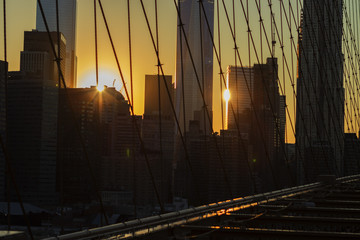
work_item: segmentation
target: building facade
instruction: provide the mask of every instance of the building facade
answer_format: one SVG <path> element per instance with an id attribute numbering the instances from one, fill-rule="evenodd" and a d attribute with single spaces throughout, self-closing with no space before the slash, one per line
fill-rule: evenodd
<path id="1" fill-rule="evenodd" d="M 207 134 L 211 133 L 212 124 L 210 124 L 206 111 L 209 112 L 211 123 L 212 121 L 212 103 L 213 81 L 213 50 L 211 37 L 206 22 L 204 12 L 200 9 L 200 4 L 203 4 L 210 28 L 213 33 L 214 11 L 214 2 L 210 0 L 203 1 L 187 0 L 180 0 L 179 5 L 180 15 L 184 30 L 182 32 L 182 27 L 178 27 L 177 42 L 176 67 L 176 106 L 177 116 L 180 122 L 181 130 L 184 133 L 189 130 L 189 120 L 196 120 L 200 122 L 201 131 Z M 190 49 L 187 48 L 186 39 L 187 41 Z M 178 20 L 178 25 L 180 24 L 180 20 Z M 201 88 L 200 92 L 199 83 Z"/>
<path id="2" fill-rule="evenodd" d="M 57 136 L 58 98 L 58 85 L 57 68 L 52 53 L 49 42 L 45 40 L 48 36 L 42 32 L 32 31 L 34 32 L 25 32 L 24 45 L 24 49 L 21 53 L 20 72 L 10 72 L 8 82 L 7 108 L 8 148 L 9 153 L 15 178 L 22 196 L 23 201 L 44 206 L 50 206 L 58 203 L 58 197 L 56 189 Z M 53 33 L 53 42 L 56 47 L 57 44 L 57 34 Z M 17 200 L 16 193 L 12 192 L 12 200 Z M 61 38 L 60 42 L 65 49 L 65 43 Z"/>
<path id="3" fill-rule="evenodd" d="M 334 174 L 338 176 L 342 175 L 343 170 L 344 138 L 344 100 L 343 77 L 342 31 L 342 12 L 343 0 L 329 1 L 314 1 L 306 0 L 304 3 L 298 49 L 299 51 L 297 89 L 296 138 L 298 149 L 298 157 L 299 178 L 300 182 L 311 181 L 320 174 Z M 306 177 L 306 171 L 311 172 L 310 176 Z M 317 166 L 317 169 L 309 169 L 315 166 Z"/>
<path id="4" fill-rule="evenodd" d="M 228 129 L 232 129 L 236 130 L 239 128 L 240 132 L 249 133 L 249 122 L 244 119 L 249 113 L 250 109 L 252 108 L 251 101 L 253 89 L 253 79 L 254 75 L 252 67 L 228 66 L 227 70 L 227 74 L 228 88 L 230 92 L 231 96 L 228 105 L 227 121 L 228 125 L 227 124 Z"/>
<path id="5" fill-rule="evenodd" d="M 61 60 L 66 63 L 65 69 L 63 73 L 67 87 L 73 88 L 77 86 L 77 73 L 76 40 L 76 0 L 63 0 L 59 2 L 59 29 L 65 37 L 66 41 L 66 57 Z M 42 4 L 46 19 L 50 31 L 57 31 L 56 10 L 56 1 L 50 0 L 43 0 Z M 36 19 L 36 29 L 39 31 L 46 31 L 46 29 L 39 6 L 37 6 Z"/>

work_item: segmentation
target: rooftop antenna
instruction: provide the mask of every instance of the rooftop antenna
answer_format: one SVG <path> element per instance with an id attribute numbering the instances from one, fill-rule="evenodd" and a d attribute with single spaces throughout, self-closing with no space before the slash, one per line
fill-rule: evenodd
<path id="1" fill-rule="evenodd" d="M 273 14 L 273 17 L 271 23 L 271 28 L 272 44 L 272 58 L 276 57 L 275 56 L 275 48 L 276 42 L 275 37 L 274 24 L 275 18 L 275 14 Z"/>

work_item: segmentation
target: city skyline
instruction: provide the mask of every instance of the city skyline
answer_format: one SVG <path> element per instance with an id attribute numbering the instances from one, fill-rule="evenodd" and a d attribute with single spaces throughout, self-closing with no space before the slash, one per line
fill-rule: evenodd
<path id="1" fill-rule="evenodd" d="M 144 75 L 157 73 L 156 58 L 150 42 L 150 38 L 143 15 L 140 3 L 136 1 L 130 1 L 132 16 L 132 31 L 133 51 L 134 103 L 135 114 L 141 115 L 144 110 Z M 95 55 L 93 35 L 93 10 L 92 1 L 83 0 L 77 2 L 77 35 L 76 39 L 78 62 L 78 87 L 86 87 L 96 85 L 95 76 Z M 175 82 L 176 51 L 177 15 L 175 4 L 171 1 L 159 2 L 159 31 L 160 55 L 165 75 L 172 75 Z M 18 70 L 18 52 L 22 50 L 22 35 L 24 30 L 31 30 L 35 28 L 36 18 L 36 1 L 30 0 L 22 4 L 23 0 L 17 0 L 7 3 L 10 12 L 20 5 L 24 6 L 24 9 L 20 9 L 22 18 L 12 18 L 16 15 L 8 14 L 8 39 L 13 39 L 8 51 L 9 66 L 10 70 Z M 123 71 L 126 83 L 129 89 L 130 83 L 128 46 L 127 31 L 127 10 L 126 1 L 112 1 L 103 1 L 105 13 L 110 16 L 108 20 Z M 114 85 L 119 90 L 123 88 L 114 59 L 102 18 L 99 6 L 97 10 L 99 42 L 99 74 L 100 82 L 110 87 Z M 224 7 L 220 5 L 220 30 L 223 40 L 221 41 L 222 69 L 225 77 L 227 66 L 234 65 L 234 47 L 229 26 L 225 20 Z M 213 61 L 213 121 L 214 131 L 218 132 L 222 127 L 221 105 L 223 101 L 220 91 L 219 66 L 214 54 Z M 250 44 L 251 62 L 248 55 L 247 44 L 238 44 L 242 42 L 248 42 L 246 30 L 237 28 L 236 33 L 239 50 L 244 66 L 250 66 L 258 62 L 254 49 Z M 254 35 L 259 37 L 258 22 L 259 16 L 254 2 L 249 2 L 250 25 L 255 30 Z M 154 17 L 154 5 L 147 1 L 143 2 L 150 15 L 150 24 L 155 30 Z M 235 7 L 238 11 L 236 18 L 240 26 L 247 23 L 242 15 L 242 9 L 240 3 L 235 3 Z M 262 11 L 266 32 L 270 30 L 270 22 L 266 20 L 271 18 L 269 11 Z M 295 142 L 291 127 L 287 124 L 287 142 Z M 293 99 L 289 98 L 287 104 L 292 116 L 294 112 Z M 217 22 L 214 26 L 214 39 L 217 38 L 218 30 Z M 290 95 L 292 91 L 289 83 L 284 91 Z M 115 31 L 116 22 L 124 22 L 122 26 Z M 232 6 L 232 1 L 225 1 L 226 6 L 229 10 Z M 255 37 L 256 48 L 260 48 L 260 39 Z M 276 19 L 280 19 L 278 8 L 274 8 Z M 284 53 L 290 60 L 291 53 L 289 44 L 288 51 Z M 296 32 L 295 22 L 293 22 L 292 35 Z M 217 4 L 214 8 L 214 19 L 217 15 Z M 277 53 L 281 54 L 281 47 L 277 44 Z M 282 72 L 283 65 L 279 64 L 279 73 Z M 284 32 L 284 37 L 290 36 L 290 32 Z M 283 75 L 279 74 L 280 81 L 283 82 Z M 115 14 L 117 9 L 123 14 Z M 264 58 L 267 50 L 264 46 Z M 266 59 L 260 57 L 260 63 Z M 218 46 L 217 39 L 214 45 Z M 287 83 L 289 77 L 286 73 Z M 269 31 L 266 35 L 271 35 Z M 2 40 L 0 37 L 0 45 Z"/>
<path id="2" fill-rule="evenodd" d="M 360 190 L 360 49 L 360 0 L 285 0 L 281 1 L 189 0 L 28 0 L 4 0 L 0 7 L 0 72 L 0 211 L 0 225 L 11 229 L 16 225 L 29 227 L 25 231 L 31 238 L 83 236 L 87 238 L 110 237 L 115 233 L 117 238 L 157 236 L 166 238 L 193 237 L 223 239 L 224 234 L 229 238 L 243 238 L 242 234 L 256 238 L 271 233 L 272 237 L 338 237 L 360 235 L 355 215 L 358 207 L 353 204 Z M 42 2 L 50 25 L 50 31 L 44 31 L 38 7 Z M 60 25 L 66 26 L 56 31 L 55 3 L 60 3 Z M 61 70 L 67 87 L 60 85 Z M 1 14 L 6 3 L 8 8 Z"/>

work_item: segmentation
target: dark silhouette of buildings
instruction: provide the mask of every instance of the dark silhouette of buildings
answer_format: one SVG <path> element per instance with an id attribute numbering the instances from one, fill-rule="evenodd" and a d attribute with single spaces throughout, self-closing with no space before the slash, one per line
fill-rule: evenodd
<path id="1" fill-rule="evenodd" d="M 171 76 L 165 76 L 166 85 L 169 91 L 168 95 L 162 75 L 145 75 L 145 110 L 142 122 L 142 136 L 144 143 L 144 151 L 149 159 L 151 168 L 161 200 L 162 204 L 171 203 L 172 201 L 172 191 L 173 187 L 172 180 L 173 172 L 172 170 L 174 154 L 174 130 L 175 128 L 169 95 L 173 103 L 174 97 L 174 89 Z M 157 204 L 157 201 L 148 170 L 145 168 L 146 164 L 143 159 L 142 167 L 138 167 L 145 170 L 143 175 L 145 178 L 139 186 L 146 185 L 146 187 L 141 194 L 147 193 L 147 204 Z"/>
<path id="2" fill-rule="evenodd" d="M 245 196 L 255 191 L 250 179 L 251 177 L 247 162 L 248 158 L 247 153 L 248 137 L 244 134 L 240 140 L 237 131 L 226 130 L 221 132 L 220 136 L 205 137 L 201 132 L 198 121 L 190 121 L 190 130 L 186 135 L 187 149 L 189 156 L 188 161 L 183 150 L 180 162 L 178 160 L 175 171 L 175 195 L 184 197 L 189 200 L 189 204 L 194 206 L 219 201 L 230 199 L 235 196 Z M 221 159 L 218 155 L 221 154 Z"/>
<path id="3" fill-rule="evenodd" d="M 6 145 L 6 85 L 8 74 L 8 63 L 4 61 L 0 61 L 0 135 L 2 140 Z M 6 165 L 5 156 L 3 151 L 0 147 L 0 201 L 4 201 L 5 199 L 5 181 Z"/>
<path id="4" fill-rule="evenodd" d="M 284 143 L 285 139 L 280 135 L 285 132 L 281 127 L 280 122 L 285 120 L 280 118 L 280 112 L 284 113 L 285 109 L 280 109 L 280 99 L 278 84 L 278 67 L 276 58 L 267 58 L 266 64 L 254 64 L 254 84 L 253 99 L 254 105 L 252 110 L 253 114 L 252 128 L 250 136 L 253 151 L 253 159 L 255 159 L 256 165 L 255 170 L 261 180 L 261 187 L 260 192 L 271 190 L 279 187 L 280 179 L 277 177 L 282 174 L 277 174 L 284 164 Z M 281 107 L 285 107 L 283 103 Z"/>
<path id="5" fill-rule="evenodd" d="M 9 155 L 17 184 L 23 200 L 30 203 L 45 206 L 53 205 L 58 203 L 58 199 L 56 189 L 56 160 L 57 138 L 58 78 L 57 68 L 48 38 L 47 34 L 43 32 L 32 31 L 24 33 L 24 50 L 21 54 L 20 72 L 10 72 L 8 81 L 7 110 L 7 119 L 8 147 Z M 57 46 L 57 33 L 51 33 L 54 45 Z M 12 200 L 18 200 L 13 190 L 12 192 Z M 65 43 L 62 37 L 60 42 L 65 50 Z M 61 52 L 60 57 L 65 57 L 64 52 Z"/>

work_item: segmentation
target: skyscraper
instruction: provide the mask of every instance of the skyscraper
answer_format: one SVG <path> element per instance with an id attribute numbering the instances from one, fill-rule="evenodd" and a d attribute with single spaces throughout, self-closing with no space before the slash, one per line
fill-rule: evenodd
<path id="1" fill-rule="evenodd" d="M 232 129 L 237 130 L 236 122 L 238 124 L 240 132 L 244 132 L 248 133 L 249 127 L 249 121 L 243 121 L 247 111 L 251 110 L 251 100 L 253 88 L 253 76 L 254 78 L 253 67 L 228 66 L 227 70 L 228 88 L 230 92 L 231 96 L 229 101 L 228 112 L 227 114 L 228 118 L 228 129 Z M 235 115 L 237 120 L 235 121 Z"/>
<path id="2" fill-rule="evenodd" d="M 161 114 L 168 117 L 173 116 L 171 105 L 167 91 L 166 87 L 163 80 L 163 76 L 159 75 L 160 79 L 158 79 L 158 75 L 145 75 L 145 108 L 144 115 L 155 115 L 159 114 L 159 88 L 160 90 Z M 173 102 L 173 98 L 174 92 L 172 82 L 172 76 L 164 76 L 172 100 Z M 160 80 L 160 87 L 158 84 L 158 80 Z"/>
<path id="3" fill-rule="evenodd" d="M 253 106 L 252 111 L 253 115 L 252 128 L 250 139 L 253 147 L 253 157 L 256 161 L 256 172 L 258 173 L 261 180 L 261 191 L 268 191 L 274 189 L 277 184 L 279 183 L 278 176 L 274 176 L 274 170 L 280 170 L 274 166 L 276 166 L 279 159 L 277 150 L 281 147 L 280 137 L 281 131 L 280 126 L 279 111 L 280 99 L 278 83 L 278 71 L 277 58 L 267 58 L 266 64 L 255 64 L 253 68 L 254 73 Z"/>
<path id="4" fill-rule="evenodd" d="M 4 61 L 0 61 L 0 134 L 3 142 L 5 143 L 6 135 L 6 83 L 8 72 L 8 63 Z M 5 160 L 5 156 L 1 148 L 0 149 L 0 201 L 4 201 L 5 199 L 5 167 L 6 169 Z"/>
<path id="5" fill-rule="evenodd" d="M 59 3 L 59 27 L 60 31 L 64 34 L 66 41 L 66 59 L 64 58 L 66 66 L 65 69 L 65 74 L 63 74 L 66 82 L 67 87 L 73 88 L 77 86 L 76 71 L 77 67 L 76 46 L 75 47 L 76 41 L 75 42 L 76 34 L 76 0 L 60 0 Z M 42 4 L 50 31 L 57 31 L 56 10 L 56 0 L 43 0 Z M 41 12 L 39 6 L 37 6 L 36 23 L 36 29 L 39 31 L 46 31 Z"/>
<path id="6" fill-rule="evenodd" d="M 7 128 L 8 150 L 11 157 L 12 168 L 15 169 L 14 176 L 19 188 L 23 200 L 31 203 L 49 206 L 57 204 L 58 200 L 56 190 L 56 182 L 57 118 L 58 95 L 57 80 L 57 67 L 55 63 L 49 45 L 51 44 L 43 39 L 47 39 L 47 35 L 42 32 L 32 31 L 34 32 L 25 32 L 24 46 L 24 50 L 21 54 L 20 72 L 9 72 L 7 99 Z M 53 39 L 55 46 L 57 43 L 57 34 L 53 32 Z M 13 200 L 18 200 L 13 191 Z M 65 47 L 64 41 L 60 41 L 64 49 Z"/>
<path id="7" fill-rule="evenodd" d="M 181 19 L 184 29 L 182 32 L 182 27 L 178 27 L 177 46 L 176 75 L 176 109 L 182 132 L 188 131 L 190 120 L 196 120 L 200 122 L 200 130 L 207 135 L 212 130 L 205 112 L 206 108 L 210 115 L 212 119 L 213 64 L 213 53 L 211 35 L 208 30 L 204 14 L 199 4 L 203 4 L 210 28 L 213 33 L 213 21 L 214 3 L 210 0 L 199 1 L 193 0 L 180 0 L 179 4 Z M 204 94 L 205 104 L 199 88 L 198 81 L 200 82 L 201 88 Z M 196 70 L 196 74 L 193 66 L 191 58 L 192 56 Z M 190 50 L 187 48 L 186 39 L 188 40 Z M 184 129 L 184 119 L 185 123 L 186 129 Z M 180 24 L 180 19 L 177 23 Z"/>
<path id="8" fill-rule="evenodd" d="M 344 136 L 343 132 L 344 126 L 344 100 L 343 77 L 342 31 L 342 10 L 343 0 L 312 1 L 306 0 L 304 2 L 301 33 L 299 37 L 299 54 L 297 88 L 296 141 L 299 149 L 297 158 L 299 169 L 303 169 L 300 174 L 301 182 L 306 176 L 309 181 L 315 181 L 318 174 L 332 174 L 341 175 L 342 169 L 342 161 Z"/>

